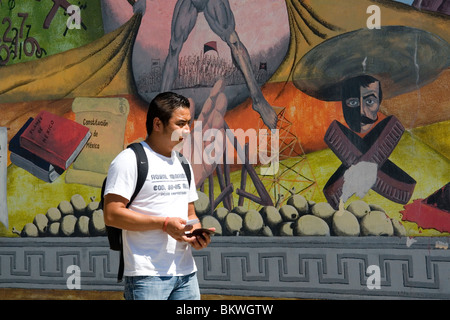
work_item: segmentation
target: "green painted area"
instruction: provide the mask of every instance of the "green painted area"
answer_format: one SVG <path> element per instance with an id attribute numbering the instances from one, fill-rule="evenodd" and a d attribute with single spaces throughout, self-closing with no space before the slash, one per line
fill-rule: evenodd
<path id="1" fill-rule="evenodd" d="M 0 56 L 2 65 L 9 65 L 34 60 L 82 46 L 99 38 L 104 34 L 100 0 L 79 1 L 69 0 L 68 3 L 77 6 L 81 23 L 79 29 L 75 28 L 77 20 L 74 15 L 70 16 L 60 4 L 64 2 L 45 0 L 40 1 L 22 0 L 13 0 L 9 1 L 0 1 L 0 17 L 3 21 L 0 25 Z"/>

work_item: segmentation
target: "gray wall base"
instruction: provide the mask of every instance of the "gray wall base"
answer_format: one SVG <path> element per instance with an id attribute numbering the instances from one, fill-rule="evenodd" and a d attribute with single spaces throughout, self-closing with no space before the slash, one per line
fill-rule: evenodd
<path id="1" fill-rule="evenodd" d="M 286 298 L 339 299 L 450 299 L 450 251 L 445 248 L 449 238 L 437 237 L 418 237 L 413 239 L 390 237 L 224 237 L 216 236 L 208 248 L 194 253 L 198 268 L 198 277 L 202 294 L 235 295 Z M 118 253 L 110 250 L 106 237 L 88 238 L 0 238 L 0 288 L 51 289 L 68 289 L 69 277 L 74 274 L 68 271 L 68 266 L 75 265 L 80 268 L 80 290 L 123 291 L 123 284 L 117 283 Z M 379 267 L 380 288 L 369 289 L 375 276 L 368 266 Z"/>

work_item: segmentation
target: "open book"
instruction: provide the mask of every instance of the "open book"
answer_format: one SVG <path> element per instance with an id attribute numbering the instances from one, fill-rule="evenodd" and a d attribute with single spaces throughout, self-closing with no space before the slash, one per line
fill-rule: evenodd
<path id="1" fill-rule="evenodd" d="M 97 187 L 101 187 L 104 179 L 106 177 L 111 161 L 124 149 L 125 131 L 130 107 L 127 99 L 122 97 L 90 98 L 92 97 L 76 97 L 72 104 L 72 110 L 75 114 L 75 121 L 86 126 L 90 129 L 92 136 L 82 153 L 76 160 L 73 165 L 67 172 L 65 178 L 66 183 L 75 183 Z"/>

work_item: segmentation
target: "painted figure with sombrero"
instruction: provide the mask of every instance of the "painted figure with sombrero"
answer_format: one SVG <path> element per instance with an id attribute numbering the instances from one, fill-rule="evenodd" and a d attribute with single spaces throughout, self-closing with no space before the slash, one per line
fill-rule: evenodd
<path id="1" fill-rule="evenodd" d="M 323 42 L 308 52 L 297 64 L 294 71 L 294 83 L 297 88 L 311 96 L 324 101 L 341 101 L 346 126 L 334 120 L 323 137 L 327 144 L 343 163 L 330 178 L 324 188 L 324 194 L 330 204 L 336 209 L 349 198 L 342 199 L 345 173 L 351 167 L 363 162 L 376 164 L 377 170 L 372 189 L 392 201 L 405 204 L 410 200 L 415 187 L 416 181 L 388 159 L 401 137 L 405 129 L 395 116 L 379 117 L 379 111 L 382 100 L 413 91 L 435 80 L 441 72 L 450 66 L 450 47 L 447 42 L 435 35 L 425 31 L 405 26 L 386 26 L 379 29 L 361 29 L 340 35 Z"/>

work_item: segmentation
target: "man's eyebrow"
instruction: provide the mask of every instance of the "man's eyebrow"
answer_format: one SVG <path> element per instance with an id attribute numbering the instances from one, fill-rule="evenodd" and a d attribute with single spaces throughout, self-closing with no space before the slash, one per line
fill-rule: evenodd
<path id="1" fill-rule="evenodd" d="M 373 93 L 369 93 L 371 94 L 368 94 L 364 96 L 363 95 L 363 99 L 365 99 L 369 97 L 374 97 L 378 99 L 378 97 Z"/>

